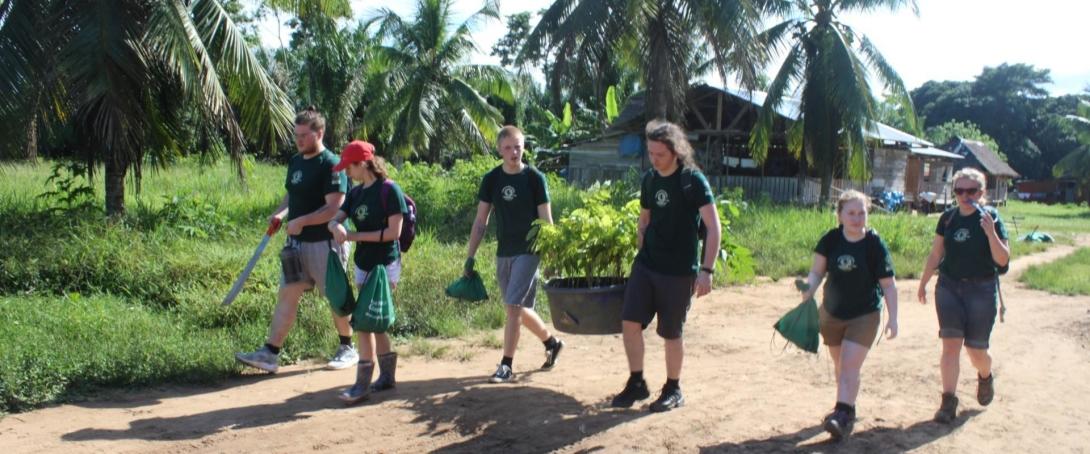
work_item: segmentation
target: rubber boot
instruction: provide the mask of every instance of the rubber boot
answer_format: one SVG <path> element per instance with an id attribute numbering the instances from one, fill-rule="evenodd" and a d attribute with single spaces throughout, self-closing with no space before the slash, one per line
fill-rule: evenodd
<path id="1" fill-rule="evenodd" d="M 338 397 L 348 405 L 356 404 L 368 398 L 370 391 L 371 380 L 374 368 L 374 363 L 369 360 L 358 362 L 356 381 L 354 385 L 340 394 Z"/>
<path id="2" fill-rule="evenodd" d="M 378 360 L 380 371 L 379 376 L 371 387 L 371 392 L 378 392 L 395 388 L 396 386 L 396 378 L 397 356 L 396 352 L 390 352 L 385 354 L 379 355 Z"/>

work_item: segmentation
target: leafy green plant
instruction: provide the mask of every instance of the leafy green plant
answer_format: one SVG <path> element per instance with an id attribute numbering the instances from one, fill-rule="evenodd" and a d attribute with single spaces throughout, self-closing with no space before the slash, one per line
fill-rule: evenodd
<path id="1" fill-rule="evenodd" d="M 52 167 L 52 172 L 45 182 L 52 188 L 36 196 L 50 206 L 49 211 L 61 212 L 84 211 L 94 207 L 95 199 L 95 193 L 91 185 L 89 168 L 85 165 L 74 161 L 58 161 Z"/>
<path id="2" fill-rule="evenodd" d="M 640 209 L 638 200 L 631 200 L 619 208 L 610 203 L 613 190 L 611 185 L 595 185 L 582 197 L 583 207 L 575 209 L 551 225 L 538 219 L 531 234 L 533 241 L 533 250 L 540 255 L 547 274 L 584 279 L 588 287 L 593 287 L 598 279 L 609 276 L 624 276 L 623 267 L 634 259 L 637 249 L 637 223 Z"/>

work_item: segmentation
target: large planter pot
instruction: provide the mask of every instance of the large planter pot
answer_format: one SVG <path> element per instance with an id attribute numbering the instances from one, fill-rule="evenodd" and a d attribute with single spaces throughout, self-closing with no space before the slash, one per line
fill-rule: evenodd
<path id="1" fill-rule="evenodd" d="M 622 332 L 621 315 L 623 306 L 626 278 L 620 277 L 596 278 L 592 287 L 587 287 L 586 278 L 563 278 L 553 279 L 545 284 L 544 289 L 547 296 L 551 312 L 553 325 L 558 331 L 574 334 L 617 334 Z"/>

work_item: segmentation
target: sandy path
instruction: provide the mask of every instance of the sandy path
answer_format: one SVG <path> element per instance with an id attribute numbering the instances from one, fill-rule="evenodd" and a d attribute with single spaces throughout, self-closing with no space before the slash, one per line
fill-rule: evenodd
<path id="1" fill-rule="evenodd" d="M 688 404 L 675 412 L 651 415 L 645 409 L 618 411 L 605 408 L 605 401 L 620 389 L 627 375 L 620 336 L 566 336 L 568 346 L 554 372 L 534 372 L 541 359 L 541 347 L 526 334 L 515 363 L 520 381 L 510 385 L 485 384 L 500 352 L 463 342 L 451 342 L 453 350 L 469 349 L 468 361 L 402 358 L 399 388 L 359 407 L 344 408 L 334 395 L 353 379 L 353 371 L 323 371 L 317 366 L 291 366 L 275 376 L 248 375 L 213 387 L 170 386 L 133 392 L 111 392 L 94 401 L 54 407 L 6 417 L 0 423 L 0 445 L 4 454 L 50 451 L 81 452 L 544 452 L 789 452 L 800 451 L 877 452 L 917 451 L 922 452 L 1090 452 L 1090 337 L 1090 297 L 1062 297 L 1024 289 L 1014 279 L 1028 264 L 1050 261 L 1074 251 L 1072 246 L 1056 246 L 1046 252 L 1017 260 L 1005 282 L 1007 323 L 997 324 L 993 337 L 997 398 L 986 410 L 976 404 L 973 371 L 964 357 L 959 393 L 963 413 L 952 427 L 929 422 L 939 400 L 939 343 L 933 305 L 921 306 L 913 300 L 917 281 L 900 281 L 901 335 L 874 348 L 865 367 L 855 435 L 845 443 L 831 444 L 817 425 L 836 398 L 832 370 L 824 349 L 819 357 L 769 346 L 772 322 L 797 302 L 790 280 L 718 291 L 694 303 L 687 329 L 687 356 L 682 382 Z M 665 381 L 661 341 L 648 335 L 647 376 L 653 389 Z"/>

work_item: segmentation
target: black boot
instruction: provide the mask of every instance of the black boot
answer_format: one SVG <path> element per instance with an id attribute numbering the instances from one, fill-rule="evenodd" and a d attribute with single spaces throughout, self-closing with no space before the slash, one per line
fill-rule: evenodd
<path id="1" fill-rule="evenodd" d="M 396 387 L 396 382 L 395 378 L 397 362 L 397 355 L 394 351 L 378 356 L 378 362 L 380 370 L 379 376 L 371 386 L 371 392 L 377 392 L 392 389 Z"/>
<path id="2" fill-rule="evenodd" d="M 355 404 L 361 402 L 369 397 L 371 380 L 374 367 L 374 363 L 369 360 L 358 362 L 357 369 L 357 375 L 355 384 L 350 388 L 341 393 L 338 397 L 348 405 Z"/>

